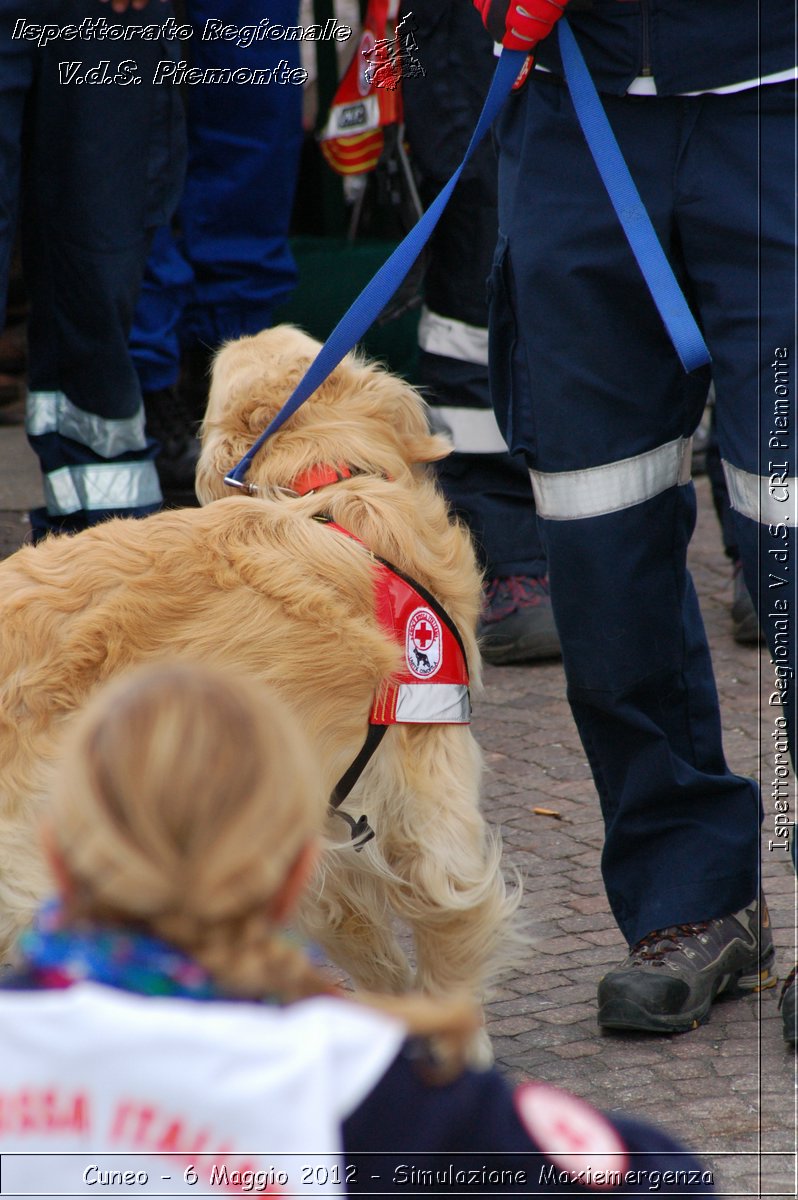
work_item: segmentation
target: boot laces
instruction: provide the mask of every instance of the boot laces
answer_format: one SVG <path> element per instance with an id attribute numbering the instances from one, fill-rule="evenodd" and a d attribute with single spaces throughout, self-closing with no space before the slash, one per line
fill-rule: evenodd
<path id="1" fill-rule="evenodd" d="M 535 577 L 520 575 L 492 578 L 486 587 L 482 621 L 489 623 L 501 620 L 520 609 L 537 606 L 548 601 L 549 593 L 549 582 L 547 577 Z"/>
<path id="2" fill-rule="evenodd" d="M 638 941 L 632 949 L 630 956 L 633 962 L 650 962 L 663 964 L 665 955 L 683 950 L 682 942 L 686 939 L 701 936 L 709 927 L 709 921 L 695 923 L 683 924 L 652 932 Z"/>

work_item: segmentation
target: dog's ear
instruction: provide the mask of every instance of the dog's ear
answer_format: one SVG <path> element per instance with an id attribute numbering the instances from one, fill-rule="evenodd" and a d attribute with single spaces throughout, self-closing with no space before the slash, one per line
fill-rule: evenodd
<path id="1" fill-rule="evenodd" d="M 202 448 L 196 471 L 196 492 L 201 505 L 233 494 L 224 482 L 224 477 L 249 449 L 254 439 L 250 429 L 249 417 L 252 406 L 250 398 L 257 372 L 257 363 L 249 349 L 253 339 L 242 339 L 225 344 L 217 353 L 214 360 L 207 408 L 200 432 Z"/>
<path id="2" fill-rule="evenodd" d="M 450 455 L 453 451 L 453 445 L 444 435 L 428 433 L 421 437 L 409 437 L 404 440 L 408 450 L 408 461 L 412 463 L 430 463 L 442 460 Z"/>
<path id="3" fill-rule="evenodd" d="M 426 405 L 418 393 L 406 384 L 394 391 L 394 413 L 395 427 L 399 433 L 408 463 L 431 463 L 445 458 L 452 453 L 453 447 L 451 443 L 445 436 L 430 431 Z"/>
<path id="4" fill-rule="evenodd" d="M 201 429 L 202 449 L 196 473 L 196 491 L 202 505 L 234 493 L 224 483 L 224 477 L 246 454 L 294 389 L 318 350 L 318 343 L 299 330 L 289 326 L 278 326 L 254 335 L 228 342 L 216 354 L 213 365 L 207 410 Z"/>
<path id="5" fill-rule="evenodd" d="M 205 424 L 201 432 L 202 447 L 195 475 L 195 491 L 200 504 L 205 505 L 236 493 L 224 483 L 224 477 L 240 460 L 250 447 L 251 441 L 241 440 L 236 444 L 215 430 L 210 432 Z"/>

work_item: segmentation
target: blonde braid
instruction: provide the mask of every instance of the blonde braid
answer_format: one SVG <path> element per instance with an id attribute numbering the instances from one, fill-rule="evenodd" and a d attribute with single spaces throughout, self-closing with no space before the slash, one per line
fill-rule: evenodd
<path id="1" fill-rule="evenodd" d="M 69 907 L 73 916 L 142 924 L 206 964 L 222 986 L 251 995 L 309 991 L 308 971 L 296 965 L 297 953 L 284 954 L 281 937 L 269 916 L 270 905 L 298 855 L 320 830 L 327 803 L 313 755 L 281 701 L 247 679 L 183 663 L 144 667 L 109 685 L 89 706 L 74 728 L 54 792 L 52 821 L 55 840 L 75 888 Z M 329 990 L 319 975 L 315 990 Z"/>

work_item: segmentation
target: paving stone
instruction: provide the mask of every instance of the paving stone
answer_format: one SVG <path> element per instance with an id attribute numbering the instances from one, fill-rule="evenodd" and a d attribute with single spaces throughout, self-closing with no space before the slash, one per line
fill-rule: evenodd
<path id="1" fill-rule="evenodd" d="M 487 1019 L 486 1024 L 490 1035 L 504 1036 L 513 1035 L 519 1033 L 524 1033 L 535 1027 L 538 1017 L 533 1018 L 530 1014 L 512 1016 L 497 1020 Z"/>
<path id="2" fill-rule="evenodd" d="M 563 962 L 570 951 L 580 950 L 586 948 L 586 942 L 580 937 L 564 935 L 547 939 L 536 939 L 533 945 L 533 951 L 539 954 L 563 956 Z"/>
<path id="3" fill-rule="evenodd" d="M 553 1003 L 550 1009 L 542 1009 L 537 1014 L 537 1020 L 556 1025 L 569 1025 L 578 1021 L 591 1020 L 594 1015 L 586 1004 L 580 1005 L 569 1005 L 563 1006 L 558 1003 Z"/>
<path id="4" fill-rule="evenodd" d="M 572 1059 L 590 1057 L 594 1056 L 600 1053 L 600 1048 L 595 1040 L 586 1040 L 567 1043 L 557 1048 L 558 1057 L 565 1059 Z"/>
<path id="5" fill-rule="evenodd" d="M 587 941 L 596 945 L 617 947 L 619 954 L 623 957 L 627 948 L 618 930 L 614 928 L 606 929 L 587 930 L 582 933 L 582 937 Z"/>
<path id="6" fill-rule="evenodd" d="M 497 1002 L 492 1001 L 490 1007 L 491 1015 L 500 1018 L 516 1015 L 524 1015 L 538 1012 L 542 1005 L 552 1004 L 547 992 L 544 999 L 539 993 L 516 996 L 515 998 Z"/>
<path id="7" fill-rule="evenodd" d="M 594 896 L 576 896 L 571 898 L 570 903 L 570 907 L 581 913 L 588 914 L 601 914 L 607 919 L 609 910 L 605 896 Z"/>

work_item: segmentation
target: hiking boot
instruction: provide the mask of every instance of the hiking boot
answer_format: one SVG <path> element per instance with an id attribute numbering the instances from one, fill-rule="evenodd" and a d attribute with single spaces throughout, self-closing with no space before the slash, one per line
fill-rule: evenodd
<path id="1" fill-rule="evenodd" d="M 625 962 L 602 978 L 598 988 L 598 1023 L 602 1028 L 636 1030 L 664 1033 L 679 1033 L 694 1029 L 706 1020 L 713 1001 L 722 992 L 737 993 L 754 992 L 775 986 L 777 980 L 772 971 L 775 955 L 766 903 L 761 902 L 761 931 L 759 922 L 760 903 L 754 899 L 746 908 L 731 916 L 666 928 L 647 935 L 634 946 Z"/>
<path id="2" fill-rule="evenodd" d="M 143 394 L 147 434 L 160 444 L 160 452 L 155 460 L 165 504 L 175 506 L 189 506 L 197 504 L 194 491 L 195 471 L 200 449 L 197 434 L 197 421 L 189 411 L 178 388 L 168 387 Z"/>
<path id="3" fill-rule="evenodd" d="M 735 642 L 742 645 L 754 645 L 761 644 L 764 640 L 753 601 L 745 581 L 742 569 L 742 562 L 736 561 L 733 567 L 733 601 L 731 610 L 732 620 L 732 631 Z"/>
<path id="4" fill-rule="evenodd" d="M 786 1042 L 794 1046 L 798 1043 L 798 963 L 792 970 L 784 983 L 779 1002 L 782 1015 L 783 1027 L 783 1035 Z"/>
<path id="5" fill-rule="evenodd" d="M 485 601 L 478 627 L 478 634 L 482 656 L 488 662 L 495 665 L 527 662 L 560 656 L 560 642 L 554 622 L 549 591 L 548 579 L 528 576 L 510 576 L 491 579 L 485 589 Z"/>

